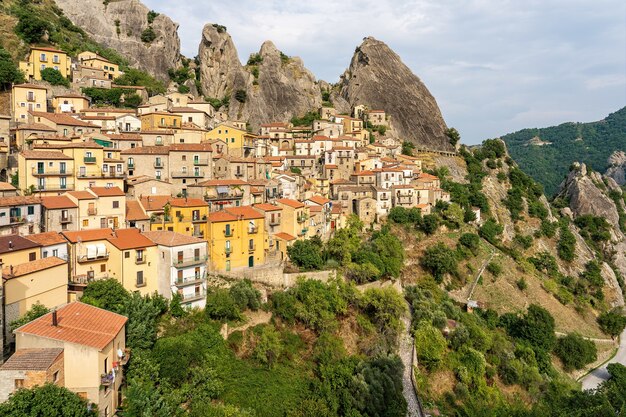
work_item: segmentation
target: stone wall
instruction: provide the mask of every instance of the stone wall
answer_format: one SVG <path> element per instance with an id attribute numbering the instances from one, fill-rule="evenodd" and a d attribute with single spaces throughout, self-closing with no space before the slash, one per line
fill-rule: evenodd
<path id="1" fill-rule="evenodd" d="M 267 285 L 272 287 L 287 288 L 293 287 L 300 276 L 306 279 L 313 279 L 325 282 L 336 276 L 336 270 L 319 271 L 295 273 L 284 273 L 282 264 L 280 265 L 274 265 L 266 267 L 259 267 L 252 269 L 244 269 L 237 271 L 209 273 L 215 277 L 222 277 L 228 279 L 236 279 L 234 280 L 248 279 L 256 283 Z"/>

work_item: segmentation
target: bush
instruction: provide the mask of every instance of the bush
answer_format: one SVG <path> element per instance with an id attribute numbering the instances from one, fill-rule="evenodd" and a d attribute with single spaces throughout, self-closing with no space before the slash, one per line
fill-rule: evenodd
<path id="1" fill-rule="evenodd" d="M 37 302 L 21 317 L 19 319 L 15 320 L 10 323 L 10 327 L 11 331 L 12 331 L 46 314 L 50 311 L 47 307 Z"/>
<path id="2" fill-rule="evenodd" d="M 142 42 L 146 43 L 150 43 L 155 40 L 157 36 L 152 27 L 148 26 L 147 28 L 142 31 L 140 38 Z"/>
<path id="3" fill-rule="evenodd" d="M 560 258 L 566 261 L 573 261 L 576 256 L 575 250 L 576 240 L 574 235 L 566 226 L 562 226 L 560 230 L 560 235 L 559 240 L 557 246 L 557 252 Z"/>
<path id="4" fill-rule="evenodd" d="M 149 94 L 152 95 L 163 93 L 166 91 L 165 85 L 160 81 L 143 71 L 132 68 L 127 68 L 122 76 L 115 79 L 115 83 L 119 85 L 140 86 L 144 86 Z"/>
<path id="5" fill-rule="evenodd" d="M 53 68 L 46 68 L 41 71 L 42 80 L 49 82 L 52 85 L 61 85 L 67 87 L 71 86 L 69 80 L 62 75 L 60 71 Z"/>
<path id="6" fill-rule="evenodd" d="M 440 242 L 435 245 L 427 248 L 423 256 L 420 261 L 421 266 L 431 273 L 437 282 L 441 283 L 445 274 L 451 273 L 456 275 L 458 262 L 455 252 Z"/>
<path id="7" fill-rule="evenodd" d="M 523 290 L 527 289 L 527 283 L 525 279 L 523 278 L 521 278 L 516 281 L 516 285 L 520 291 L 525 291 Z"/>
<path id="8" fill-rule="evenodd" d="M 620 309 L 615 309 L 603 313 L 598 317 L 597 321 L 600 327 L 604 333 L 608 334 L 613 338 L 621 334 L 626 326 L 626 317 Z"/>
<path id="9" fill-rule="evenodd" d="M 486 269 L 495 277 L 498 277 L 502 272 L 502 268 L 501 264 L 493 262 L 491 262 L 487 265 Z"/>
<path id="10" fill-rule="evenodd" d="M 411 142 L 407 141 L 403 141 L 402 143 L 402 147 L 401 151 L 402 155 L 413 156 L 415 148 L 415 145 Z"/>
<path id="11" fill-rule="evenodd" d="M 419 323 L 414 335 L 415 345 L 417 352 L 417 356 L 420 362 L 429 370 L 434 370 L 443 359 L 447 348 L 447 342 L 440 331 L 435 327 L 429 323 L 423 321 Z"/>
<path id="12" fill-rule="evenodd" d="M 320 269 L 323 265 L 323 260 L 321 254 L 321 249 L 319 245 L 311 240 L 299 241 L 301 240 L 295 242 L 287 248 L 287 253 L 291 262 L 301 268 L 309 270 L 315 270 Z"/>
<path id="13" fill-rule="evenodd" d="M 238 309 L 241 310 L 249 309 L 254 311 L 258 310 L 261 305 L 261 294 L 257 289 L 252 286 L 252 282 L 248 279 L 243 279 L 245 280 L 238 281 L 230 287 L 229 291 L 232 298 Z"/>
<path id="14" fill-rule="evenodd" d="M 28 9 L 19 14 L 19 20 L 15 28 L 15 33 L 23 39 L 25 43 L 30 44 L 38 43 L 44 35 L 52 30 L 51 24 L 47 21 L 43 19 L 33 10 Z"/>
<path id="15" fill-rule="evenodd" d="M 422 220 L 420 224 L 419 228 L 427 234 L 430 235 L 436 232 L 439 227 L 440 222 L 438 216 L 434 214 L 430 214 L 423 216 Z"/>
<path id="16" fill-rule="evenodd" d="M 208 290 L 205 310 L 205 314 L 211 319 L 220 321 L 227 320 L 238 320 L 240 317 L 240 312 L 234 299 L 229 290 L 221 288 L 213 288 Z"/>
<path id="17" fill-rule="evenodd" d="M 291 122 L 295 127 L 306 126 L 312 126 L 313 121 L 318 120 L 321 118 L 321 117 L 317 111 L 311 111 L 300 117 L 295 117 L 297 116 L 292 117 Z"/>
<path id="18" fill-rule="evenodd" d="M 551 238 L 555 236 L 557 228 L 558 228 L 558 223 L 556 222 L 551 222 L 547 220 L 542 220 L 540 228 L 540 231 L 542 235 L 548 238 Z"/>
<path id="19" fill-rule="evenodd" d="M 154 21 L 154 19 L 160 15 L 159 13 L 154 11 L 155 10 L 150 10 L 147 14 L 147 18 L 148 24 L 152 24 Z"/>
<path id="20" fill-rule="evenodd" d="M 503 226 L 499 225 L 493 218 L 489 218 L 483 225 L 479 230 L 479 235 L 484 238 L 489 242 L 495 245 L 499 244 L 498 240 L 498 236 L 503 232 Z"/>
<path id="21" fill-rule="evenodd" d="M 554 351 L 563 364 L 566 371 L 571 371 L 577 369 L 581 369 L 586 365 L 593 362 L 597 359 L 597 349 L 595 344 L 591 341 L 585 339 L 581 336 L 577 334 L 569 334 L 566 336 L 558 339 Z"/>
<path id="22" fill-rule="evenodd" d="M 480 238 L 477 234 L 473 233 L 464 233 L 459 239 L 459 243 L 463 246 L 471 250 L 474 255 L 477 255 L 480 243 Z"/>
<path id="23" fill-rule="evenodd" d="M 236 91 L 235 96 L 234 96 L 236 100 L 244 104 L 247 98 L 247 92 L 244 90 L 241 89 Z"/>
<path id="24" fill-rule="evenodd" d="M 24 82 L 24 74 L 20 71 L 18 67 L 13 61 L 10 55 L 4 48 L 0 47 L 0 89 L 5 89 L 10 88 L 12 84 L 16 84 Z"/>
<path id="25" fill-rule="evenodd" d="M 41 416 L 52 417 L 97 417 L 97 407 L 90 406 L 86 400 L 82 398 L 77 394 L 64 387 L 60 387 L 51 383 L 46 383 L 45 385 L 27 389 L 20 389 L 14 392 L 5 403 L 0 404 L 0 415 L 7 417 Z"/>

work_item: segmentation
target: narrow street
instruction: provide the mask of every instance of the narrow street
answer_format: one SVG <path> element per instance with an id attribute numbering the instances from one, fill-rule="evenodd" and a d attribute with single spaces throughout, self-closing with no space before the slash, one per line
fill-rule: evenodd
<path id="1" fill-rule="evenodd" d="M 420 403 L 415 391 L 411 377 L 411 374 L 413 370 L 413 346 L 414 340 L 411 334 L 411 328 L 410 307 L 407 302 L 407 311 L 402 319 L 403 323 L 403 331 L 400 336 L 398 353 L 404 365 L 403 386 L 403 393 L 408 405 L 407 417 L 425 417 L 421 410 Z"/>
<path id="2" fill-rule="evenodd" d="M 610 376 L 607 369 L 607 365 L 611 363 L 619 363 L 626 366 L 626 330 L 624 330 L 620 336 L 620 344 L 617 353 L 612 359 L 602 366 L 594 370 L 582 379 L 582 389 L 584 390 L 595 389 L 603 382 L 609 379 Z"/>

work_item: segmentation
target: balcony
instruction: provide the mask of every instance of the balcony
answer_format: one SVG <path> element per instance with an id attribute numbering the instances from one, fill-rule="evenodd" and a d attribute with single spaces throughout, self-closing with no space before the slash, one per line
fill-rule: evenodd
<path id="1" fill-rule="evenodd" d="M 143 257 L 136 257 L 135 259 L 135 263 L 136 265 L 145 264 L 146 262 L 146 256 L 141 256 Z"/>
<path id="2" fill-rule="evenodd" d="M 85 286 L 94 281 L 108 279 L 108 275 L 96 277 L 95 276 L 81 275 L 75 275 L 77 276 L 72 276 L 69 280 L 69 284 L 75 286 Z"/>
<path id="3" fill-rule="evenodd" d="M 35 102 L 36 100 L 35 96 L 33 95 L 28 95 L 27 100 L 29 102 Z"/>
<path id="4" fill-rule="evenodd" d="M 239 171 L 237 171 L 233 174 L 237 177 L 242 177 L 244 175 L 243 172 Z"/>
<path id="5" fill-rule="evenodd" d="M 227 237 L 232 237 L 233 235 L 233 230 L 231 229 L 229 230 L 225 229 L 224 232 L 224 236 Z"/>
<path id="6" fill-rule="evenodd" d="M 208 159 L 194 159 L 193 163 L 195 167 L 196 166 L 208 166 Z"/>
<path id="7" fill-rule="evenodd" d="M 206 296 L 206 290 L 202 289 L 202 290 L 193 294 L 181 294 L 183 303 L 184 302 L 191 302 L 201 300 L 205 298 Z"/>
<path id="8" fill-rule="evenodd" d="M 91 157 L 85 156 L 83 159 L 84 163 L 87 164 L 95 164 L 96 162 L 96 157 Z"/>
<path id="9" fill-rule="evenodd" d="M 303 223 L 307 220 L 308 216 L 304 215 L 298 215 L 297 218 L 297 222 L 299 223 Z"/>
<path id="10" fill-rule="evenodd" d="M 192 234 L 193 237 L 202 238 L 204 238 L 204 231 L 194 231 Z"/>
<path id="11" fill-rule="evenodd" d="M 113 371 L 114 370 L 112 370 L 107 373 L 101 375 L 101 385 L 104 387 L 108 387 L 114 384 L 115 380 L 115 375 Z"/>
<path id="12" fill-rule="evenodd" d="M 180 259 L 180 258 L 173 261 L 173 266 L 176 268 L 183 268 L 205 264 L 208 259 L 208 255 L 204 255 L 204 256 L 184 258 Z"/>
<path id="13" fill-rule="evenodd" d="M 10 224 L 14 225 L 17 224 L 25 223 L 26 222 L 26 218 L 22 216 L 11 216 L 10 219 Z"/>
<path id="14" fill-rule="evenodd" d="M 131 350 L 129 348 L 125 348 L 127 349 L 124 349 L 122 356 L 118 356 L 119 360 L 119 363 L 121 366 L 125 366 L 128 362 L 130 358 L 131 354 Z"/>
<path id="15" fill-rule="evenodd" d="M 190 172 L 184 171 L 179 171 L 175 172 L 171 173 L 172 178 L 203 178 L 204 176 L 204 171 L 188 171 Z"/>
<path id="16" fill-rule="evenodd" d="M 257 234 L 258 232 L 258 227 L 254 226 L 250 226 L 249 228 L 248 226 L 248 234 Z"/>
<path id="17" fill-rule="evenodd" d="M 97 254 L 94 256 L 89 257 L 88 255 L 79 255 L 77 258 L 77 262 L 80 263 L 86 263 L 98 261 L 107 260 L 108 259 L 110 254 L 107 252 L 103 254 Z"/>
<path id="18" fill-rule="evenodd" d="M 91 207 L 87 209 L 88 216 L 89 215 L 97 215 L 97 208 L 95 207 Z"/>
<path id="19" fill-rule="evenodd" d="M 127 165 L 128 169 L 134 169 L 135 167 L 135 166 L 134 162 L 128 162 Z"/>
<path id="20" fill-rule="evenodd" d="M 198 274 L 188 277 L 184 277 L 181 279 L 177 279 L 176 282 L 176 286 L 178 287 L 182 287 L 192 285 L 199 284 L 205 281 L 204 275 L 200 274 Z"/>
<path id="21" fill-rule="evenodd" d="M 308 231 L 308 228 L 304 228 L 302 229 L 298 232 L 299 237 L 300 236 L 304 236 Z"/>
<path id="22" fill-rule="evenodd" d="M 281 224 L 281 219 L 279 218 L 271 218 L 269 221 L 269 225 L 272 226 L 276 226 Z"/>
<path id="23" fill-rule="evenodd" d="M 389 196 L 386 194 L 384 194 L 380 196 L 379 199 L 384 201 L 389 200 Z"/>
<path id="24" fill-rule="evenodd" d="M 163 166 L 164 166 L 162 161 L 156 161 L 153 163 L 153 167 L 156 168 L 163 168 Z"/>
<path id="25" fill-rule="evenodd" d="M 254 252 L 256 249 L 256 244 L 251 244 L 253 245 L 248 245 L 248 251 L 250 252 Z"/>
<path id="26" fill-rule="evenodd" d="M 122 178 L 126 177 L 126 174 L 124 172 L 120 172 L 107 170 L 102 170 L 102 174 L 101 176 L 105 178 Z"/>
<path id="27" fill-rule="evenodd" d="M 47 171 L 39 170 L 33 167 L 32 174 L 34 176 L 60 176 L 69 175 L 67 171 L 65 170 L 45 170 Z"/>
<path id="28" fill-rule="evenodd" d="M 342 200 L 348 200 L 349 196 L 346 194 L 342 194 L 341 197 Z"/>
<path id="29" fill-rule="evenodd" d="M 207 219 L 207 215 L 204 215 L 200 216 L 192 216 L 192 222 L 195 223 L 201 223 L 206 221 Z"/>
<path id="30" fill-rule="evenodd" d="M 232 248 L 228 247 L 227 246 L 224 250 L 224 251 L 226 255 L 230 255 L 232 252 Z"/>
<path id="31" fill-rule="evenodd" d="M 73 221 L 73 215 L 69 214 L 71 215 L 63 216 L 62 215 L 59 221 L 61 224 L 65 224 L 72 223 Z"/>

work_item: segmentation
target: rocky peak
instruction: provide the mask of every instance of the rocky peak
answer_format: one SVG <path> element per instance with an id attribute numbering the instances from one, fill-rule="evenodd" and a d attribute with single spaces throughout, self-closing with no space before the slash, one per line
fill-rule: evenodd
<path id="1" fill-rule="evenodd" d="M 372 37 L 367 37 L 354 53 L 349 67 L 340 78 L 341 95 L 351 106 L 365 105 L 372 109 L 378 108 L 384 109 L 391 118 L 391 122 L 401 139 L 410 141 L 427 148 L 439 150 L 453 150 L 445 134 L 446 125 L 436 101 L 424 84 L 402 61 L 399 56 L 384 43 Z"/>
<path id="2" fill-rule="evenodd" d="M 622 185 L 626 184 L 626 152 L 622 151 L 615 151 L 608 159 L 609 168 L 607 169 L 606 176 L 612 178 L 617 184 Z"/>
<path id="3" fill-rule="evenodd" d="M 177 68 L 180 64 L 180 42 L 177 31 L 179 26 L 165 15 L 159 13 L 150 24 L 148 20 L 149 9 L 138 0 L 119 0 L 105 3 L 101 0 L 56 0 L 56 4 L 61 8 L 66 16 L 76 25 L 80 27 L 97 42 L 105 46 L 116 50 L 127 59 L 131 65 L 146 71 L 158 78 L 164 80 L 168 80 L 167 70 L 171 68 Z M 141 40 L 142 32 L 150 27 L 156 36 L 154 40 L 148 43 Z"/>
<path id="4" fill-rule="evenodd" d="M 259 53 L 263 58 L 273 55 L 278 56 L 280 56 L 280 52 L 276 47 L 272 41 L 268 40 L 266 40 L 261 46 Z"/>

